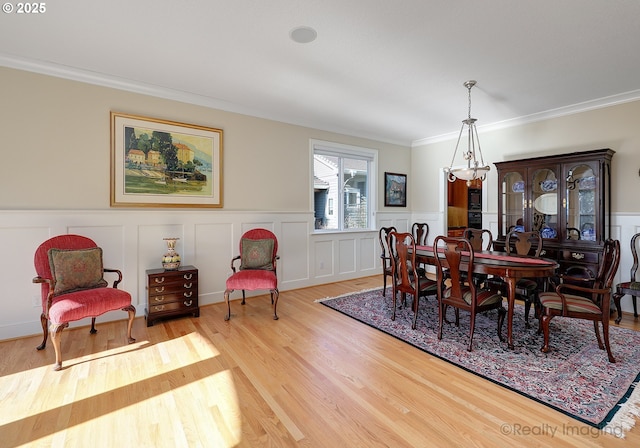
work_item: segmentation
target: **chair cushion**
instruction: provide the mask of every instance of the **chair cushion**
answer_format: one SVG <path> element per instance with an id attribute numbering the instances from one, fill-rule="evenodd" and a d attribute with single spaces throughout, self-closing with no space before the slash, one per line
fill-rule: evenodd
<path id="1" fill-rule="evenodd" d="M 241 263 L 240 270 L 249 269 L 258 269 L 273 270 L 273 262 L 272 264 L 274 243 L 273 239 L 258 239 L 256 240 L 244 238 L 241 241 L 242 252 L 241 255 Z"/>
<path id="2" fill-rule="evenodd" d="M 226 290 L 256 290 L 260 289 L 271 290 L 277 288 L 277 278 L 274 271 L 264 270 L 246 270 L 242 271 L 238 271 L 229 277 L 226 282 Z"/>
<path id="3" fill-rule="evenodd" d="M 567 306 L 567 310 L 571 312 L 576 312 L 601 314 L 602 310 L 591 300 L 587 298 L 575 295 L 565 294 Z M 558 310 L 562 310 L 562 302 L 560 296 L 553 292 L 544 292 L 539 295 L 540 302 L 543 307 Z"/>
<path id="4" fill-rule="evenodd" d="M 103 277 L 102 249 L 98 247 L 88 249 L 65 250 L 52 248 L 48 250 L 48 254 L 51 271 L 54 282 L 54 296 L 79 290 L 103 287 L 108 286 Z"/>
<path id="5" fill-rule="evenodd" d="M 502 302 L 502 296 L 499 292 L 485 289 L 476 290 L 477 298 L 477 305 L 480 306 L 489 305 L 494 303 L 498 303 Z M 463 299 L 466 303 L 470 305 L 472 301 L 472 295 L 471 291 L 467 286 L 463 290 Z M 444 297 L 447 298 L 451 295 L 451 289 L 447 288 L 444 293 Z"/>
<path id="6" fill-rule="evenodd" d="M 131 304 L 131 296 L 128 292 L 113 288 L 107 287 L 102 288 L 86 289 L 54 297 L 49 312 L 49 319 L 51 323 L 58 324 L 74 321 L 89 317 L 96 317 L 108 311 L 123 309 Z"/>
<path id="7" fill-rule="evenodd" d="M 640 290 L 640 282 L 625 282 L 617 285 L 617 288 L 631 290 Z"/>

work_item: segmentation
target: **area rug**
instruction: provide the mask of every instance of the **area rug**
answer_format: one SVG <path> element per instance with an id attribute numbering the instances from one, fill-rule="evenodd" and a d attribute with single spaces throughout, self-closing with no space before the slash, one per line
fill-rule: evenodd
<path id="1" fill-rule="evenodd" d="M 551 322 L 550 353 L 542 353 L 543 336 L 537 334 L 537 320 L 532 318 L 532 329 L 524 326 L 524 306 L 517 304 L 514 309 L 513 330 L 515 348 L 509 351 L 506 342 L 500 342 L 497 336 L 497 310 L 477 315 L 472 352 L 467 352 L 469 325 L 469 313 L 460 312 L 460 325 L 458 329 L 453 323 L 444 325 L 442 341 L 437 339 L 438 316 L 436 299 L 432 297 L 421 300 L 416 330 L 410 329 L 413 316 L 410 306 L 397 308 L 395 321 L 391 320 L 392 311 L 390 289 L 384 298 L 380 288 L 333 298 L 321 299 L 318 302 L 468 371 L 546 405 L 582 422 L 620 437 L 633 426 L 640 415 L 640 388 L 635 389 L 640 376 L 640 332 L 610 326 L 610 339 L 616 363 L 609 363 L 606 352 L 598 348 L 592 322 L 556 317 Z M 449 307 L 447 319 L 454 322 L 454 309 Z M 502 331 L 506 339 L 506 322 Z"/>

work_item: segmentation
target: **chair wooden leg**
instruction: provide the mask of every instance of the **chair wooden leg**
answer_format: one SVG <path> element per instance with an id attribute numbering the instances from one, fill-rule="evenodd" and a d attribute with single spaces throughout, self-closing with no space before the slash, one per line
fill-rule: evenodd
<path id="1" fill-rule="evenodd" d="M 543 347 L 541 349 L 542 352 L 547 353 L 549 350 L 549 325 L 551 320 L 553 316 L 552 316 L 545 314 L 541 317 L 541 323 L 543 331 L 544 339 Z"/>
<path id="2" fill-rule="evenodd" d="M 94 316 L 91 320 L 91 325 L 90 334 L 96 334 L 97 332 L 96 328 L 95 327 L 95 323 L 96 319 Z"/>
<path id="3" fill-rule="evenodd" d="M 48 320 L 46 316 L 42 312 L 41 317 L 41 324 L 43 331 L 43 338 L 42 342 L 38 347 L 37 345 L 37 350 L 43 350 L 46 346 L 46 344 L 48 337 L 49 330 L 48 325 Z"/>
<path id="4" fill-rule="evenodd" d="M 611 350 L 609 339 L 609 323 L 607 318 L 603 319 L 603 332 L 604 342 L 607 352 L 609 361 L 612 363 L 616 362 Z"/>
<path id="5" fill-rule="evenodd" d="M 500 341 L 504 343 L 504 339 L 502 335 L 502 329 L 507 311 L 504 307 L 500 307 L 498 310 L 498 336 Z"/>
<path id="6" fill-rule="evenodd" d="M 127 311 L 129 316 L 128 320 L 127 329 L 127 340 L 129 344 L 130 344 L 136 341 L 135 340 L 132 336 L 132 328 L 135 316 L 136 310 L 134 306 L 130 304 L 130 306 L 123 308 L 123 311 Z"/>
<path id="7" fill-rule="evenodd" d="M 64 323 L 62 324 L 51 324 L 50 330 L 51 338 L 54 347 L 56 360 L 53 369 L 54 371 L 58 371 L 62 368 L 61 345 L 61 334 L 64 329 L 68 326 L 68 323 Z"/>
<path id="8" fill-rule="evenodd" d="M 419 307 L 419 293 L 414 296 L 414 315 L 412 325 L 412 329 L 416 330 L 417 319 Z"/>
<path id="9" fill-rule="evenodd" d="M 227 313 L 224 319 L 226 321 L 228 321 L 230 318 L 230 308 L 229 295 L 233 290 L 226 289 L 224 295 L 224 299 L 227 306 Z"/>
<path id="10" fill-rule="evenodd" d="M 530 329 L 529 316 L 531 305 L 531 300 L 527 298 L 526 300 L 525 298 L 525 327 Z"/>
<path id="11" fill-rule="evenodd" d="M 444 314 L 446 311 L 446 305 L 444 304 L 439 303 L 439 318 L 438 335 L 438 339 L 441 340 L 442 338 L 443 326 L 444 318 Z"/>
<path id="12" fill-rule="evenodd" d="M 604 350 L 605 348 L 601 337 L 600 334 L 599 328 L 598 321 L 593 321 L 594 326 L 594 330 L 596 334 L 597 342 L 600 350 Z M 603 321 L 603 326 L 604 324 L 604 319 Z"/>
<path id="13" fill-rule="evenodd" d="M 467 349 L 469 352 L 472 351 L 473 337 L 474 333 L 476 316 L 475 313 L 471 313 L 470 320 L 469 344 Z"/>
<path id="14" fill-rule="evenodd" d="M 638 317 L 637 306 L 636 300 L 636 296 L 632 296 L 632 300 L 634 312 L 634 317 L 636 318 Z"/>
<path id="15" fill-rule="evenodd" d="M 271 291 L 271 295 L 273 306 L 274 317 L 273 318 L 274 320 L 278 320 L 279 318 L 277 315 L 277 304 L 279 296 L 279 292 L 278 289 L 275 289 Z"/>
<path id="16" fill-rule="evenodd" d="M 617 318 L 616 318 L 614 323 L 619 324 L 622 318 L 621 302 L 620 304 L 621 298 L 625 295 L 619 290 L 612 295 L 617 312 Z M 637 317 L 636 308 L 636 304 L 635 297 L 633 297 L 634 310 L 634 314 L 636 318 Z"/>
<path id="17" fill-rule="evenodd" d="M 387 277 L 386 273 L 383 273 L 383 289 L 382 293 L 383 297 L 386 297 Z"/>
<path id="18" fill-rule="evenodd" d="M 246 299 L 245 294 L 245 290 L 242 290 L 242 300 L 241 304 L 244 305 L 246 304 L 245 299 Z"/>

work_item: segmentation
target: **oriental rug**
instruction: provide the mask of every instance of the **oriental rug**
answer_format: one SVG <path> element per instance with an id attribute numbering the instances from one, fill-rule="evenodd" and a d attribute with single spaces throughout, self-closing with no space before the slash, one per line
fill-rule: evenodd
<path id="1" fill-rule="evenodd" d="M 537 319 L 530 317 L 532 329 L 524 326 L 524 307 L 516 303 L 513 322 L 514 350 L 508 349 L 506 342 L 500 342 L 497 336 L 497 311 L 477 315 L 472 352 L 467 351 L 469 327 L 469 313 L 460 312 L 460 327 L 454 325 L 454 310 L 450 306 L 447 317 L 451 324 L 445 324 L 442 341 L 437 339 L 438 314 L 436 298 L 421 299 L 416 330 L 411 329 L 413 314 L 410 306 L 397 308 L 395 321 L 391 320 L 392 311 L 390 289 L 383 298 L 381 288 L 333 298 L 319 299 L 320 303 L 479 376 L 546 405 L 582 422 L 620 437 L 633 426 L 640 415 L 640 388 L 636 389 L 640 374 L 640 333 L 610 325 L 610 340 L 616 363 L 609 363 L 606 352 L 598 347 L 592 322 L 556 317 L 550 323 L 550 353 L 542 353 L 543 337 L 537 334 Z M 505 322 L 502 333 L 506 340 L 507 326 Z"/>

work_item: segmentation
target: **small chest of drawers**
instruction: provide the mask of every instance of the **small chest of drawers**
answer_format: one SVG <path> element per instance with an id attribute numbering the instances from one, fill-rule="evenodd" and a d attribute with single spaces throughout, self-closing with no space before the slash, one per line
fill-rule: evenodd
<path id="1" fill-rule="evenodd" d="M 151 269 L 146 271 L 147 279 L 147 305 L 145 311 L 147 326 L 152 326 L 156 319 L 188 314 L 193 314 L 195 318 L 199 316 L 198 295 L 198 270 L 193 266 L 180 266 L 177 270 Z"/>

